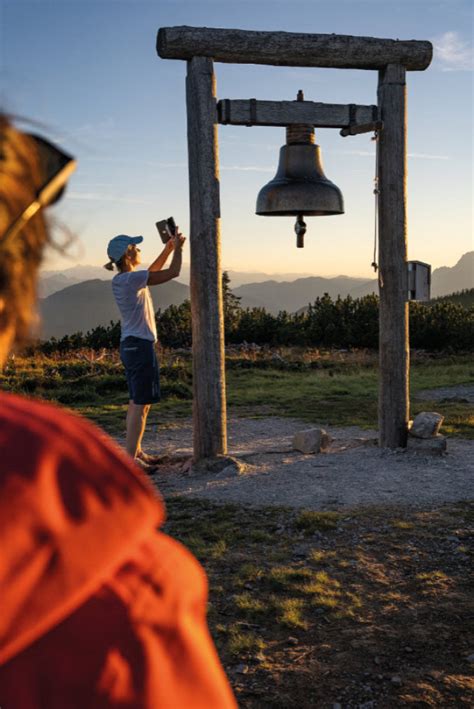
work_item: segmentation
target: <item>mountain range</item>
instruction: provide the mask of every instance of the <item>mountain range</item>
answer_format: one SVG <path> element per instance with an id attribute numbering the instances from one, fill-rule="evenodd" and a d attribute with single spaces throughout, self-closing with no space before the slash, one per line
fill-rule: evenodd
<path id="1" fill-rule="evenodd" d="M 89 280 L 97 279 L 107 281 L 113 277 L 113 272 L 109 272 L 102 267 L 98 266 L 77 265 L 61 272 L 55 271 L 41 271 L 39 285 L 39 294 L 41 298 L 45 298 L 57 291 L 72 285 Z M 286 273 L 270 274 L 262 272 L 246 272 L 224 269 L 228 273 L 233 288 L 252 283 L 258 283 L 273 280 L 277 282 L 290 281 L 312 275 L 303 273 Z M 178 282 L 189 285 L 189 264 L 184 264 Z"/>
<path id="2" fill-rule="evenodd" d="M 45 271 L 40 280 L 40 309 L 43 325 L 41 334 L 43 338 L 58 337 L 78 331 L 87 331 L 99 325 L 108 325 L 111 320 L 116 320 L 120 317 L 113 298 L 108 273 L 99 267 L 87 266 L 77 266 L 61 273 Z M 274 315 L 281 310 L 296 312 L 327 292 L 332 298 L 351 296 L 356 298 L 378 291 L 377 280 L 342 276 L 327 278 L 313 276 L 287 281 L 281 281 L 274 278 L 257 282 L 245 282 L 245 276 L 265 277 L 263 273 L 248 274 L 228 271 L 233 293 L 238 296 L 242 307 L 263 307 Z M 432 274 L 431 296 L 435 297 L 474 287 L 474 250 L 463 255 L 454 267 L 442 267 L 434 270 Z M 187 284 L 175 280 L 151 289 L 155 309 L 164 309 L 172 304 L 179 304 L 189 297 L 189 288 Z"/>
<path id="3" fill-rule="evenodd" d="M 115 321 L 119 319 L 119 312 L 113 297 L 110 282 L 94 279 L 69 286 L 43 299 L 40 299 L 39 308 L 42 323 L 41 332 L 41 338 L 60 337 L 80 331 L 85 332 L 99 325 L 109 325 L 110 321 Z M 156 288 L 151 290 L 155 311 L 159 308 L 164 309 L 173 304 L 178 304 L 189 297 L 189 288 L 185 285 L 172 280 Z"/>

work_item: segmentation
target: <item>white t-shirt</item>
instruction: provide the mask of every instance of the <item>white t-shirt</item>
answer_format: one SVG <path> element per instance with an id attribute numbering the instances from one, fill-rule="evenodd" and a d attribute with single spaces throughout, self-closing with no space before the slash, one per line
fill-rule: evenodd
<path id="1" fill-rule="evenodd" d="M 147 283 L 149 270 L 140 270 L 116 274 L 112 280 L 112 290 L 121 315 L 121 341 L 130 335 L 155 342 L 157 338 L 157 333 L 152 298 Z"/>

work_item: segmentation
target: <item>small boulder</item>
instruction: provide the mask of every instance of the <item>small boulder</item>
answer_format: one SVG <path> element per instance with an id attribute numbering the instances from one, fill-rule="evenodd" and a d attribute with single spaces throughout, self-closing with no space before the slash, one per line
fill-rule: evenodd
<path id="1" fill-rule="evenodd" d="M 444 416 L 436 412 L 420 412 L 415 418 L 409 431 L 409 434 L 414 437 L 422 439 L 428 439 L 437 435 L 444 419 Z"/>
<path id="2" fill-rule="evenodd" d="M 312 428 L 296 433 L 292 441 L 293 448 L 305 454 L 318 453 L 328 448 L 330 443 L 330 437 L 324 429 Z"/>
<path id="3" fill-rule="evenodd" d="M 407 449 L 414 452 L 426 455 L 441 455 L 446 452 L 447 446 L 446 437 L 438 433 L 436 436 L 429 438 L 421 438 L 409 437 L 407 441 Z"/>
<path id="4" fill-rule="evenodd" d="M 214 457 L 202 459 L 193 464 L 193 472 L 202 473 L 213 473 L 217 475 L 222 474 L 226 477 L 230 476 L 233 474 L 238 475 L 246 471 L 246 465 L 238 459 L 229 455 L 219 455 Z"/>

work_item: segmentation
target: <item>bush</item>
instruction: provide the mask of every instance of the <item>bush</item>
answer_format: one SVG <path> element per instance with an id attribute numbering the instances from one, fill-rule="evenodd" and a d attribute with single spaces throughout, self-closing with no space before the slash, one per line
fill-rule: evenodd
<path id="1" fill-rule="evenodd" d="M 174 348 L 190 347 L 192 342 L 191 317 L 191 310 L 190 301 L 186 300 L 180 305 L 170 305 L 162 314 L 160 310 L 156 314 L 156 323 L 160 342 L 163 346 Z"/>

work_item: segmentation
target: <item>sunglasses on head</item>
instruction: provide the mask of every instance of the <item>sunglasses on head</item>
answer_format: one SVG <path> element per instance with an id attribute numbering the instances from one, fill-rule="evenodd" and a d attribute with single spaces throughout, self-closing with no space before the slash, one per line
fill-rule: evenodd
<path id="1" fill-rule="evenodd" d="M 57 202 L 62 196 L 68 179 L 77 166 L 76 160 L 42 137 L 28 133 L 28 137 L 32 139 L 36 148 L 44 177 L 43 181 L 37 191 L 35 200 L 28 205 L 24 210 L 10 225 L 0 239 L 2 245 L 16 236 L 31 218 L 41 209 Z"/>

